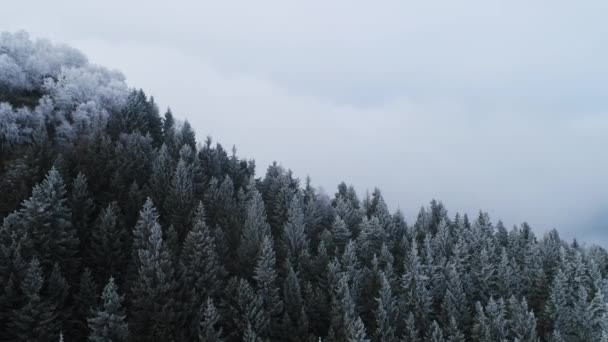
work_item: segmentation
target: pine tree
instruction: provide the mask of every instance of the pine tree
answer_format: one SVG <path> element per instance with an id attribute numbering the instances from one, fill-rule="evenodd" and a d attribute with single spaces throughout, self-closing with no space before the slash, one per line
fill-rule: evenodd
<path id="1" fill-rule="evenodd" d="M 95 209 L 95 205 L 93 200 L 90 195 L 88 187 L 88 183 L 87 179 L 83 173 L 79 172 L 77 176 L 73 181 L 69 203 L 72 213 L 72 224 L 77 234 L 81 246 L 80 251 L 83 255 L 88 246 L 91 233 L 90 223 Z"/>
<path id="2" fill-rule="evenodd" d="M 42 182 L 34 187 L 31 197 L 23 202 L 23 207 L 18 213 L 19 224 L 23 226 L 22 234 L 27 234 L 31 240 L 31 247 L 23 257 L 29 257 L 35 254 L 40 258 L 41 268 L 50 270 L 55 262 L 59 263 L 62 269 L 69 270 L 72 275 L 77 269 L 78 261 L 77 256 L 79 240 L 71 224 L 71 213 L 66 204 L 66 192 L 62 177 L 56 169 L 52 168 Z"/>
<path id="3" fill-rule="evenodd" d="M 375 311 L 376 327 L 376 340 L 383 342 L 396 342 L 397 340 L 395 330 L 397 326 L 397 320 L 399 315 L 396 297 L 393 296 L 391 286 L 387 278 L 383 272 L 380 276 L 381 280 L 381 286 L 379 295 L 376 299 L 377 303 L 377 307 Z"/>
<path id="4" fill-rule="evenodd" d="M 270 318 L 266 311 L 262 297 L 258 295 L 247 281 L 243 279 L 238 280 L 237 299 L 238 310 L 235 314 L 237 328 L 234 332 L 244 332 L 243 337 L 243 341 L 258 341 L 258 335 L 265 332 L 269 329 L 270 322 Z"/>
<path id="5" fill-rule="evenodd" d="M 129 333 L 124 310 L 122 306 L 123 297 L 118 294 L 118 289 L 114 282 L 114 280 L 111 276 L 101 295 L 102 306 L 88 319 L 89 324 L 90 334 L 88 340 L 92 342 L 103 342 L 112 341 L 114 342 L 127 341 Z"/>
<path id="6" fill-rule="evenodd" d="M 130 261 L 130 270 L 129 274 L 133 275 L 133 278 L 136 278 L 140 261 L 139 250 L 146 248 L 148 246 L 150 237 L 152 231 L 161 229 L 159 223 L 158 224 L 159 217 L 158 213 L 151 199 L 147 198 L 143 206 L 139 212 L 139 216 L 136 224 L 133 230 L 132 253 Z"/>
<path id="7" fill-rule="evenodd" d="M 475 306 L 476 312 L 475 317 L 475 321 L 472 334 L 475 341 L 483 342 L 487 342 L 496 341 L 493 338 L 491 328 L 488 319 L 480 302 L 477 302 Z"/>
<path id="8" fill-rule="evenodd" d="M 355 310 L 355 302 L 352 296 L 348 281 L 348 275 L 345 273 L 339 273 L 336 282 L 333 286 L 332 292 L 331 315 L 331 322 L 329 335 L 330 340 L 341 341 L 346 340 L 350 337 L 349 327 L 358 317 L 358 316 Z M 330 273 L 332 270 L 330 264 Z"/>
<path id="9" fill-rule="evenodd" d="M 194 227 L 187 235 L 184 242 L 178 268 L 178 282 L 180 290 L 180 317 L 180 327 L 177 333 L 185 340 L 193 340 L 198 333 L 198 327 L 201 320 L 200 315 L 200 309 L 206 299 L 216 297 L 221 293 L 223 272 L 216 250 L 215 242 L 210 229 L 206 224 L 203 206 L 200 202 L 195 214 Z"/>
<path id="10" fill-rule="evenodd" d="M 334 223 L 332 225 L 332 240 L 334 244 L 337 249 L 335 254 L 342 254 L 346 245 L 351 238 L 351 232 L 347 227 L 344 221 L 340 216 L 336 215 L 334 219 Z"/>
<path id="11" fill-rule="evenodd" d="M 427 285 L 428 277 L 422 273 L 416 242 L 412 240 L 412 246 L 405 267 L 405 272 L 401 280 L 402 294 L 403 298 L 401 299 L 403 307 L 401 311 L 413 313 L 416 321 L 416 328 L 420 331 L 428 331 L 430 324 L 431 303 L 432 299 Z"/>
<path id="12" fill-rule="evenodd" d="M 433 321 L 429 335 L 427 339 L 427 341 L 432 342 L 445 342 L 446 340 L 444 337 L 443 331 L 441 329 L 439 325 L 436 321 Z"/>
<path id="13" fill-rule="evenodd" d="M 496 274 L 498 295 L 504 298 L 509 298 L 513 294 L 517 294 L 516 288 L 518 287 L 518 282 L 513 268 L 507 254 L 506 250 L 507 249 L 503 247 L 501 251 L 500 260 L 498 265 Z"/>
<path id="14" fill-rule="evenodd" d="M 476 313 L 474 330 L 477 340 L 482 342 L 499 341 L 506 339 L 507 333 L 507 322 L 505 318 L 505 311 L 503 299 L 496 301 L 491 297 L 489 301 L 484 309 L 478 301 L 476 305 Z"/>
<path id="15" fill-rule="evenodd" d="M 134 245 L 137 256 L 137 278 L 131 288 L 131 315 L 129 324 L 132 330 L 134 338 L 150 341 L 166 341 L 174 334 L 173 327 L 175 319 L 173 294 L 175 289 L 174 268 L 171 255 L 162 237 L 161 228 L 157 221 L 157 214 L 149 198 L 142 210 L 134 232 L 135 236 Z"/>
<path id="16" fill-rule="evenodd" d="M 414 315 L 410 312 L 406 318 L 405 323 L 404 329 L 404 333 L 402 341 L 419 342 L 420 340 L 418 336 L 418 330 L 416 326 L 416 320 Z"/>
<path id="17" fill-rule="evenodd" d="M 216 328 L 221 318 L 212 300 L 209 297 L 202 307 L 202 319 L 200 323 L 200 329 L 199 340 L 207 342 L 222 342 L 223 340 L 221 336 L 222 334 L 222 328 Z"/>
<path id="18" fill-rule="evenodd" d="M 187 145 L 194 149 L 196 148 L 196 140 L 194 131 L 193 131 L 191 126 L 187 120 L 183 122 L 183 123 L 179 133 L 180 139 L 182 145 Z"/>
<path id="19" fill-rule="evenodd" d="M 475 291 L 475 298 L 482 302 L 487 302 L 493 293 L 495 274 L 495 267 L 490 258 L 490 252 L 484 247 L 480 252 L 474 268 L 472 271 L 473 279 L 473 283 Z"/>
<path id="20" fill-rule="evenodd" d="M 170 187 L 174 168 L 175 170 L 175 163 L 171 155 L 166 143 L 161 146 L 156 155 L 152 164 L 152 170 L 149 181 L 149 185 L 153 201 L 161 208 L 165 208 L 164 202 Z"/>
<path id="21" fill-rule="evenodd" d="M 309 242 L 305 232 L 306 230 L 304 219 L 304 214 L 301 200 L 300 200 L 299 196 L 293 196 L 288 212 L 288 216 L 287 221 L 284 226 L 284 230 L 283 234 L 286 244 L 289 262 L 298 270 L 300 269 L 299 265 L 302 260 L 308 257 L 308 248 Z"/>
<path id="22" fill-rule="evenodd" d="M 558 329 L 562 329 L 568 326 L 570 314 L 567 295 L 567 280 L 566 276 L 562 270 L 558 268 L 558 271 L 554 278 L 549 297 L 545 310 L 545 314 L 554 330 Z"/>
<path id="23" fill-rule="evenodd" d="M 162 132 L 163 132 L 163 138 L 164 144 L 171 147 L 174 141 L 175 129 L 175 120 L 173 116 L 172 112 L 170 108 L 168 108 L 164 116 Z"/>
<path id="24" fill-rule="evenodd" d="M 13 311 L 11 323 L 9 328 L 19 341 L 42 341 L 50 339 L 54 340 L 59 338 L 59 330 L 56 324 L 57 315 L 55 312 L 55 308 L 52 303 L 44 300 L 41 296 L 41 292 L 44 282 L 41 266 L 37 258 L 33 258 L 30 262 L 27 270 L 21 285 L 21 290 L 24 296 L 25 302 L 21 307 Z"/>
<path id="25" fill-rule="evenodd" d="M 92 311 L 97 305 L 97 300 L 99 296 L 98 289 L 90 269 L 86 267 L 82 273 L 82 274 L 79 284 L 79 289 L 75 296 L 75 308 L 73 320 L 73 326 L 74 332 L 72 337 L 76 340 L 85 340 L 89 334 L 87 318 L 91 316 Z"/>
<path id="26" fill-rule="evenodd" d="M 192 168 L 181 158 L 174 172 L 169 188 L 169 192 L 165 204 L 165 211 L 168 215 L 170 224 L 174 226 L 180 241 L 182 242 L 187 232 L 187 226 L 190 221 L 190 217 L 194 206 L 194 191 L 192 181 Z"/>
<path id="27" fill-rule="evenodd" d="M 470 318 L 469 306 L 459 274 L 454 263 L 450 263 L 447 267 L 446 284 L 446 291 L 443 300 L 443 318 L 445 323 L 448 324 L 450 319 L 455 319 L 458 326 L 462 328 L 468 327 Z"/>
<path id="28" fill-rule="evenodd" d="M 246 274 L 250 274 L 256 260 L 260 252 L 260 247 L 264 239 L 270 236 L 270 227 L 266 220 L 266 213 L 261 194 L 254 188 L 252 188 L 246 211 L 246 216 L 238 252 L 242 273 Z"/>
<path id="29" fill-rule="evenodd" d="M 349 322 L 347 326 L 348 337 L 347 342 L 370 342 L 370 340 L 367 336 L 365 327 L 360 317 L 358 317 L 353 321 Z"/>
<path id="30" fill-rule="evenodd" d="M 270 237 L 265 237 L 260 247 L 261 251 L 255 268 L 253 277 L 256 283 L 256 295 L 261 298 L 263 306 L 263 313 L 269 322 L 277 322 L 276 319 L 282 312 L 283 308 L 283 304 L 279 294 L 279 290 L 277 286 L 276 261 L 275 254 Z M 275 332 L 276 326 L 270 325 L 267 330 L 257 331 L 263 337 L 269 337 Z"/>
<path id="31" fill-rule="evenodd" d="M 444 217 L 439 223 L 437 228 L 437 232 L 433 239 L 432 245 L 433 245 L 434 254 L 438 260 L 447 260 L 451 255 L 452 249 L 452 245 L 451 241 L 453 240 L 451 234 L 449 223 Z"/>
<path id="32" fill-rule="evenodd" d="M 534 313 L 528 310 L 528 307 L 525 299 L 518 301 L 512 296 L 508 302 L 508 306 L 509 316 L 508 323 L 509 337 L 512 339 L 517 339 L 521 341 L 527 341 L 534 342 L 538 340 L 536 329 L 537 329 L 536 319 Z"/>
<path id="33" fill-rule="evenodd" d="M 285 280 L 283 288 L 283 294 L 285 310 L 285 332 L 283 338 L 284 340 L 297 341 L 306 341 L 308 330 L 308 319 L 305 312 L 301 289 L 300 288 L 300 281 L 292 266 L 289 263 L 287 277 Z"/>
<path id="34" fill-rule="evenodd" d="M 54 323 L 57 327 L 57 329 L 61 329 L 67 326 L 67 322 L 71 315 L 71 307 L 68 306 L 68 299 L 70 287 L 67 281 L 64 277 L 58 264 L 55 263 L 48 278 L 47 285 L 42 291 L 43 299 L 49 302 L 53 307 L 56 315 L 56 319 Z"/>
<path id="35" fill-rule="evenodd" d="M 95 272 L 98 281 L 102 281 L 113 275 L 117 275 L 122 274 L 126 257 L 125 252 L 125 243 L 127 239 L 126 233 L 119 220 L 120 211 L 116 202 L 111 202 L 106 208 L 102 210 L 93 228 L 89 253 L 90 255 L 90 262 L 94 267 Z"/>
<path id="36" fill-rule="evenodd" d="M 456 319 L 452 316 L 449 320 L 449 326 L 447 327 L 446 334 L 446 338 L 447 342 L 465 342 L 465 337 L 457 323 Z"/>

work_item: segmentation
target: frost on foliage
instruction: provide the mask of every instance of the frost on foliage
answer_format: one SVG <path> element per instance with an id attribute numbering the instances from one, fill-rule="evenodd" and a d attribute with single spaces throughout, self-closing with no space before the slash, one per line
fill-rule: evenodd
<path id="1" fill-rule="evenodd" d="M 43 88 L 54 98 L 60 108 L 70 109 L 74 106 L 82 103 L 97 104 L 100 109 L 113 110 L 118 110 L 126 103 L 126 99 L 128 95 L 128 89 L 124 81 L 124 76 L 120 73 L 116 71 L 110 71 L 102 67 L 91 65 L 87 65 L 82 67 L 63 68 L 56 78 L 47 78 L 44 82 Z"/>
<path id="2" fill-rule="evenodd" d="M 35 41 L 31 40 L 27 32 L 22 31 L 14 33 L 4 32 L 0 34 L 0 85 L 26 90 L 31 90 L 40 86 L 46 77 L 56 77 L 63 67 L 78 67 L 83 66 L 87 63 L 87 59 L 82 53 L 75 49 L 64 45 L 59 45 L 53 44 L 47 40 L 39 39 Z"/>
<path id="3" fill-rule="evenodd" d="M 0 33 L 0 101 L 9 101 L 0 103 L 0 152 L 5 152 L 16 146 L 32 142 L 32 135 L 45 127 L 52 127 L 60 144 L 65 144 L 78 136 L 94 130 L 96 125 L 104 126 L 110 113 L 124 108 L 129 92 L 124 77 L 121 73 L 89 64 L 85 56 L 77 50 L 64 45 L 58 45 L 42 39 L 32 40 L 28 33 L 22 31 L 15 33 Z"/>

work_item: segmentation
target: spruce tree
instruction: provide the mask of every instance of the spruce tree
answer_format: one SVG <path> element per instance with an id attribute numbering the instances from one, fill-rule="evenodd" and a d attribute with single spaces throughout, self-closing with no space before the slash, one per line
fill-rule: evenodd
<path id="1" fill-rule="evenodd" d="M 181 158 L 174 172 L 169 188 L 169 192 L 165 204 L 165 211 L 169 218 L 169 223 L 174 226 L 180 241 L 182 242 L 187 232 L 188 226 L 194 205 L 194 191 L 192 181 L 192 168 Z"/>
<path id="2" fill-rule="evenodd" d="M 98 288 L 96 284 L 91 271 L 89 268 L 85 268 L 80 279 L 78 292 L 75 295 L 75 307 L 73 320 L 72 324 L 73 328 L 73 338 L 76 340 L 85 340 L 89 335 L 87 318 L 91 316 L 91 314 L 96 307 L 98 298 L 99 297 Z"/>
<path id="3" fill-rule="evenodd" d="M 86 176 L 81 172 L 79 172 L 72 184 L 71 192 L 69 200 L 69 204 L 72 212 L 72 224 L 77 234 L 81 246 L 80 251 L 81 255 L 84 254 L 88 246 L 91 233 L 91 218 L 95 209 L 95 205 L 88 188 L 88 182 Z"/>
<path id="4" fill-rule="evenodd" d="M 446 340 L 444 337 L 443 331 L 441 329 L 439 325 L 436 321 L 433 321 L 432 326 L 431 324 L 431 329 L 428 336 L 427 341 L 432 342 L 445 342 Z"/>
<path id="5" fill-rule="evenodd" d="M 427 282 L 428 278 L 422 272 L 416 242 L 412 240 L 412 247 L 405 266 L 406 271 L 401 279 L 403 311 L 413 313 L 416 321 L 416 329 L 422 331 L 427 331 L 430 326 L 430 320 L 431 304 L 432 299 L 429 291 Z"/>
<path id="6" fill-rule="evenodd" d="M 208 298 L 202 307 L 202 319 L 200 323 L 200 327 L 199 340 L 207 342 L 223 342 L 222 333 L 222 329 L 217 327 L 219 324 L 221 318 L 211 298 Z"/>
<path id="7" fill-rule="evenodd" d="M 23 207 L 18 213 L 19 224 L 23 226 L 22 234 L 27 234 L 31 240 L 31 245 L 24 257 L 29 257 L 35 254 L 39 257 L 41 267 L 46 270 L 50 270 L 55 262 L 59 263 L 62 269 L 68 270 L 72 274 L 77 271 L 78 260 L 77 255 L 79 242 L 71 223 L 71 212 L 66 203 L 66 191 L 62 177 L 56 169 L 52 168 L 42 182 L 34 187 L 31 197 L 23 202 Z"/>
<path id="8" fill-rule="evenodd" d="M 364 325 L 360 317 L 356 317 L 354 321 L 349 322 L 347 328 L 348 342 L 370 342 L 370 340 L 367 336 L 366 330 Z"/>
<path id="9" fill-rule="evenodd" d="M 234 331 L 234 333 L 243 332 L 242 340 L 247 340 L 258 341 L 258 335 L 262 334 L 269 330 L 269 326 L 271 323 L 270 318 L 265 308 L 263 298 L 256 293 L 247 280 L 239 279 L 237 287 L 237 311 L 234 313 L 237 327 Z"/>
<path id="10" fill-rule="evenodd" d="M 299 270 L 300 263 L 303 259 L 308 257 L 308 245 L 309 245 L 304 219 L 304 214 L 301 200 L 300 200 L 299 196 L 294 196 L 289 207 L 287 221 L 284 226 L 284 230 L 283 234 L 287 248 L 288 258 L 292 266 Z"/>
<path id="11" fill-rule="evenodd" d="M 393 295 L 391 286 L 385 274 L 382 272 L 380 276 L 381 280 L 381 285 L 379 294 L 376 299 L 377 307 L 375 311 L 376 329 L 375 337 L 378 341 L 387 342 L 394 342 L 398 341 L 396 334 L 397 320 L 399 317 L 399 313 L 396 299 Z"/>
<path id="12" fill-rule="evenodd" d="M 446 341 L 449 342 L 465 342 L 465 337 L 461 329 L 463 329 L 457 325 L 457 320 L 453 317 L 451 317 L 449 321 L 449 325 L 446 330 Z"/>
<path id="13" fill-rule="evenodd" d="M 55 263 L 48 278 L 46 288 L 43 288 L 42 294 L 44 299 L 50 303 L 54 308 L 56 316 L 55 324 L 58 329 L 68 328 L 68 320 L 71 316 L 71 308 L 68 304 L 68 298 L 70 290 L 70 287 L 67 281 L 62 274 L 59 264 Z"/>
<path id="14" fill-rule="evenodd" d="M 332 227 L 332 239 L 333 243 L 337 249 L 335 254 L 342 254 L 346 245 L 351 238 L 351 232 L 347 227 L 344 221 L 340 216 L 336 215 L 333 222 Z"/>
<path id="15" fill-rule="evenodd" d="M 308 319 L 305 310 L 298 276 L 291 265 L 288 265 L 288 271 L 283 288 L 283 294 L 285 310 L 285 331 L 283 334 L 283 339 L 293 341 L 306 341 L 308 332 Z"/>
<path id="16" fill-rule="evenodd" d="M 270 227 L 266 220 L 266 213 L 264 203 L 261 194 L 254 188 L 252 188 L 246 211 L 246 216 L 238 252 L 239 260 L 241 267 L 241 272 L 245 274 L 251 274 L 251 271 L 260 252 L 260 247 L 264 239 L 270 236 Z"/>
<path id="17" fill-rule="evenodd" d="M 94 267 L 97 281 L 101 282 L 113 275 L 117 275 L 122 274 L 126 257 L 125 249 L 127 237 L 126 233 L 120 221 L 120 211 L 116 202 L 111 202 L 106 208 L 101 211 L 92 231 L 90 248 L 89 252 L 91 265 Z"/>
<path id="18" fill-rule="evenodd" d="M 160 148 L 156 154 L 152 164 L 152 170 L 149 181 L 149 185 L 152 199 L 160 208 L 164 209 L 165 207 L 164 203 L 166 195 L 169 190 L 175 166 L 175 163 L 171 155 L 167 145 L 165 142 Z"/>
<path id="19" fill-rule="evenodd" d="M 111 276 L 102 293 L 101 298 L 102 303 L 100 308 L 96 310 L 88 320 L 90 334 L 88 340 L 92 342 L 105 342 L 109 341 L 116 342 L 127 342 L 129 334 L 128 325 L 126 321 L 126 315 L 122 305 L 123 297 L 118 294 L 118 289 L 112 277 Z"/>
<path id="20" fill-rule="evenodd" d="M 13 335 L 20 341 L 34 341 L 55 340 L 59 338 L 59 328 L 57 325 L 57 315 L 53 303 L 43 299 L 41 293 L 44 282 L 41 265 L 35 256 L 30 262 L 21 284 L 21 290 L 24 296 L 24 302 L 21 307 L 13 311 L 11 323 L 9 327 Z"/>
<path id="21" fill-rule="evenodd" d="M 533 342 L 538 341 L 537 332 L 537 325 L 535 316 L 533 312 L 528 310 L 528 306 L 524 298 L 519 302 L 513 295 L 508 302 L 508 307 L 509 317 L 508 322 L 509 338 L 513 339 L 517 339 L 521 341 L 528 341 Z"/>
<path id="22" fill-rule="evenodd" d="M 557 273 L 554 278 L 551 288 L 549 298 L 546 305 L 545 314 L 553 330 L 562 329 L 566 328 L 568 326 L 570 314 L 570 310 L 568 305 L 567 290 L 567 280 L 566 276 L 562 270 L 558 269 Z"/>
<path id="23" fill-rule="evenodd" d="M 137 254 L 137 277 L 131 288 L 131 315 L 129 323 L 134 338 L 149 341 L 165 341 L 172 338 L 174 331 L 174 323 L 175 319 L 173 294 L 175 289 L 174 268 L 171 255 L 162 236 L 161 228 L 157 221 L 158 216 L 149 198 L 141 212 L 135 231 L 134 247 Z"/>
<path id="24" fill-rule="evenodd" d="M 198 327 L 200 323 L 200 308 L 208 298 L 218 297 L 222 289 L 223 269 L 219 261 L 213 236 L 211 231 L 205 222 L 205 217 L 202 203 L 200 203 L 194 216 L 194 227 L 185 238 L 178 267 L 178 280 L 180 295 L 180 327 L 177 332 L 185 340 L 193 340 L 198 333 Z"/>
<path id="25" fill-rule="evenodd" d="M 256 285 L 256 295 L 261 298 L 263 306 L 263 313 L 268 321 L 273 323 L 265 330 L 259 332 L 260 336 L 268 338 L 275 332 L 277 319 L 283 311 L 283 303 L 279 295 L 279 290 L 277 286 L 276 261 L 275 253 L 272 244 L 271 238 L 265 237 L 260 247 L 261 251 L 254 271 L 254 278 Z"/>
<path id="26" fill-rule="evenodd" d="M 455 266 L 454 263 L 450 263 L 447 267 L 446 284 L 446 291 L 443 300 L 443 317 L 445 324 L 448 324 L 451 319 L 455 320 L 457 325 L 461 328 L 465 328 L 469 326 L 470 320 L 469 304 L 466 297 L 460 275 Z"/>

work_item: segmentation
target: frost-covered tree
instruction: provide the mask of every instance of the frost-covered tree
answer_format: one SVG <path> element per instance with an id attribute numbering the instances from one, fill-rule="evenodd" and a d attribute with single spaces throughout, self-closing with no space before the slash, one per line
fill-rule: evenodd
<path id="1" fill-rule="evenodd" d="M 260 252 L 260 247 L 265 238 L 270 236 L 270 227 L 266 220 L 266 212 L 263 200 L 261 195 L 256 188 L 252 187 L 250 197 L 246 205 L 246 214 L 238 254 L 242 270 L 246 272 L 249 269 L 253 269 L 254 262 Z"/>
<path id="2" fill-rule="evenodd" d="M 396 332 L 397 322 L 399 318 L 399 311 L 396 298 L 392 292 L 391 285 L 386 277 L 382 272 L 381 277 L 381 286 L 379 295 L 376 299 L 377 303 L 377 307 L 375 311 L 376 327 L 376 332 L 375 334 L 378 341 L 387 342 L 394 342 L 398 341 Z"/>
<path id="3" fill-rule="evenodd" d="M 170 224 L 173 225 L 176 230 L 179 240 L 182 241 L 186 234 L 188 226 L 194 205 L 194 191 L 192 181 L 192 169 L 185 160 L 181 159 L 178 163 L 169 187 L 169 191 L 165 205 L 165 212 L 169 219 Z"/>
<path id="4" fill-rule="evenodd" d="M 15 213 L 19 225 L 15 234 L 24 234 L 28 236 L 28 242 L 25 246 L 24 258 L 35 255 L 39 257 L 41 266 L 48 271 L 54 263 L 58 263 L 62 269 L 69 270 L 71 274 L 76 271 L 78 263 L 78 245 L 79 241 L 71 222 L 71 211 L 67 206 L 66 192 L 63 179 L 56 169 L 52 168 L 41 183 L 34 187 L 31 197 L 23 202 L 22 209 Z"/>
<path id="5" fill-rule="evenodd" d="M 162 236 L 161 228 L 157 221 L 156 212 L 150 200 L 148 200 L 141 211 L 140 219 L 135 229 L 135 235 L 134 246 L 137 253 L 137 277 L 131 288 L 131 317 L 129 323 L 134 335 L 149 341 L 165 341 L 173 337 L 175 316 L 174 311 L 174 293 L 175 289 L 174 266 L 170 252 Z"/>
<path id="6" fill-rule="evenodd" d="M 126 315 L 122 305 L 123 297 L 118 294 L 118 289 L 113 278 L 110 278 L 102 293 L 101 297 L 102 305 L 88 320 L 91 333 L 88 340 L 92 342 L 105 342 L 109 341 L 116 342 L 126 342 L 129 334 L 128 325 L 126 321 Z"/>
<path id="7" fill-rule="evenodd" d="M 268 326 L 269 330 L 259 331 L 259 334 L 264 337 L 269 337 L 276 333 L 275 329 L 277 324 L 276 318 L 279 317 L 283 310 L 283 303 L 280 297 L 277 285 L 276 260 L 273 244 L 270 237 L 265 237 L 260 246 L 261 250 L 254 271 L 254 278 L 256 285 L 256 294 L 262 301 L 263 313 L 268 321 L 276 323 Z"/>
<path id="8" fill-rule="evenodd" d="M 208 298 L 202 307 L 202 319 L 200 323 L 200 327 L 199 340 L 207 342 L 223 342 L 222 333 L 222 328 L 216 328 L 221 318 L 212 300 Z"/>
<path id="9" fill-rule="evenodd" d="M 294 196 L 288 211 L 288 218 L 284 228 L 283 234 L 287 249 L 289 262 L 297 269 L 299 269 L 299 264 L 303 259 L 308 257 L 308 238 L 306 234 L 306 230 L 304 218 L 304 213 L 301 200 L 298 196 Z"/>
<path id="10" fill-rule="evenodd" d="M 216 249 L 215 241 L 211 231 L 206 224 L 203 206 L 200 202 L 195 214 L 194 226 L 185 239 L 180 256 L 178 268 L 178 281 L 180 296 L 180 311 L 178 335 L 183 339 L 191 340 L 196 337 L 201 319 L 200 314 L 200 309 L 208 298 L 216 298 L 221 293 L 223 272 Z"/>

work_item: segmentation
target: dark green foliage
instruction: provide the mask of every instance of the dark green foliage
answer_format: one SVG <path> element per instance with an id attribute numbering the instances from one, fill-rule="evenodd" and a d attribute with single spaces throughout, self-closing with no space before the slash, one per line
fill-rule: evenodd
<path id="1" fill-rule="evenodd" d="M 152 97 L 149 101 L 142 89 L 131 92 L 123 109 L 119 112 L 111 114 L 108 124 L 108 131 L 115 137 L 123 133 L 127 133 L 138 132 L 142 134 L 149 134 L 158 145 L 162 141 L 163 135 L 162 129 L 163 125 L 158 109 Z"/>
<path id="2" fill-rule="evenodd" d="M 162 236 L 161 228 L 157 221 L 157 214 L 150 199 L 148 199 L 141 212 L 139 221 L 135 231 L 134 250 L 137 254 L 136 261 L 137 277 L 131 287 L 132 292 L 131 299 L 131 317 L 129 324 L 133 332 L 133 336 L 149 341 L 167 341 L 173 336 L 175 320 L 174 295 L 176 288 L 174 275 L 175 270 L 170 251 Z"/>
<path id="3" fill-rule="evenodd" d="M 77 257 L 79 240 L 71 223 L 71 212 L 66 203 L 66 192 L 62 177 L 54 167 L 49 172 L 43 182 L 34 187 L 31 197 L 23 202 L 22 207 L 18 212 L 14 213 L 16 226 L 7 229 L 14 230 L 13 234 L 25 236 L 22 253 L 24 258 L 29 258 L 36 255 L 40 258 L 40 264 L 44 270 L 50 270 L 54 263 L 58 263 L 63 269 L 68 270 L 72 273 L 76 271 L 78 263 Z"/>
<path id="4" fill-rule="evenodd" d="M 308 322 L 305 310 L 300 286 L 300 282 L 296 273 L 291 265 L 289 265 L 287 277 L 284 283 L 283 290 L 283 294 L 285 310 L 285 321 L 284 325 L 287 333 L 283 338 L 283 340 L 294 341 L 306 341 L 308 334 Z"/>
<path id="5" fill-rule="evenodd" d="M 122 306 L 123 298 L 118 293 L 118 289 L 113 278 L 110 278 L 101 295 L 101 305 L 88 320 L 90 332 L 88 340 L 91 342 L 105 342 L 109 341 L 116 342 L 126 342 L 129 334 L 128 327 L 126 320 L 126 315 Z"/>
<path id="6" fill-rule="evenodd" d="M 72 183 L 69 205 L 72 211 L 72 224 L 77 233 L 80 243 L 81 249 L 80 253 L 84 254 L 89 244 L 91 232 L 91 225 L 93 214 L 95 210 L 95 205 L 88 188 L 88 183 L 87 179 L 83 173 L 79 173 Z"/>
<path id="7" fill-rule="evenodd" d="M 207 342 L 222 342 L 222 329 L 217 327 L 219 322 L 221 318 L 212 300 L 209 297 L 206 302 L 201 306 L 202 314 L 202 319 L 200 323 L 200 327 L 199 340 Z"/>
<path id="8" fill-rule="evenodd" d="M 261 244 L 259 256 L 254 271 L 254 278 L 256 286 L 256 296 L 261 299 L 263 320 L 271 322 L 264 328 L 256 331 L 261 336 L 267 338 L 277 334 L 278 319 L 283 311 L 283 303 L 279 295 L 279 292 L 276 269 L 277 267 L 275 253 L 272 245 L 272 241 L 270 237 L 265 237 Z"/>
<path id="9" fill-rule="evenodd" d="M 41 266 L 37 259 L 33 258 L 30 263 L 21 283 L 21 291 L 23 294 L 23 304 L 17 309 L 12 312 L 12 318 L 8 327 L 12 336 L 14 336 L 20 341 L 34 341 L 57 340 L 59 337 L 59 329 L 55 307 L 52 302 L 43 298 L 41 292 L 44 282 Z"/>
<path id="10" fill-rule="evenodd" d="M 101 282 L 109 277 L 113 275 L 119 276 L 125 267 L 126 253 L 127 232 L 120 221 L 120 212 L 116 202 L 112 202 L 106 208 L 102 210 L 93 228 L 92 235 L 90 241 L 90 248 L 88 251 L 90 258 L 89 262 L 95 271 L 97 281 Z"/>
<path id="11" fill-rule="evenodd" d="M 169 224 L 173 226 L 177 233 L 179 240 L 182 241 L 186 234 L 189 225 L 194 204 L 194 191 L 192 181 L 192 168 L 184 159 L 180 159 L 175 170 L 170 184 L 168 190 L 167 200 L 165 202 L 165 212 L 169 220 Z"/>
<path id="12" fill-rule="evenodd" d="M 91 316 L 91 314 L 96 307 L 99 295 L 98 291 L 98 287 L 89 268 L 85 268 L 80 279 L 78 292 L 75 293 L 74 297 L 74 311 L 72 325 L 74 339 L 79 340 L 84 340 L 88 337 L 89 333 L 87 318 Z"/>
<path id="13" fill-rule="evenodd" d="M 178 334 L 185 340 L 193 340 L 198 334 L 198 327 L 201 321 L 200 310 L 207 299 L 219 297 L 222 289 L 222 283 L 224 272 L 218 257 L 214 238 L 211 231 L 205 222 L 204 210 L 201 202 L 197 209 L 192 230 L 187 235 L 184 242 L 178 268 L 178 280 L 180 295 L 180 312 Z"/>

